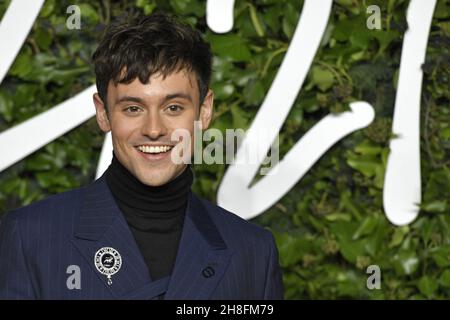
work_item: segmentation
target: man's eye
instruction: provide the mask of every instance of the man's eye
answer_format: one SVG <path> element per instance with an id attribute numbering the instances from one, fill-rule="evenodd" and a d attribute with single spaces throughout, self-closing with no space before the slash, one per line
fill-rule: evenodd
<path id="1" fill-rule="evenodd" d="M 183 108 L 181 106 L 177 105 L 170 105 L 168 108 L 169 111 L 173 113 L 178 112 L 180 112 Z"/>
<path id="2" fill-rule="evenodd" d="M 125 111 L 132 113 L 135 113 L 139 111 L 141 109 L 137 106 L 130 106 L 126 108 Z"/>

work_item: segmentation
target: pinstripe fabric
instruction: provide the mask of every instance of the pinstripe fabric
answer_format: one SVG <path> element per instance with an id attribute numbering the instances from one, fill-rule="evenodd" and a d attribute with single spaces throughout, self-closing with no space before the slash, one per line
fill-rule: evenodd
<path id="1" fill-rule="evenodd" d="M 153 299 L 165 291 L 165 299 L 282 299 L 283 290 L 277 250 L 271 233 L 209 202 L 190 194 L 181 238 L 172 277 L 153 281 L 131 233 L 108 188 L 104 176 L 87 187 L 59 194 L 7 214 L 0 226 L 0 299 Z M 106 277 L 97 271 L 94 264 L 95 251 L 103 247 L 113 247 L 122 255 L 122 267 L 112 278 L 113 284 L 108 286 Z M 66 269 L 72 265 L 79 266 L 81 273 L 81 289 L 68 289 L 66 282 L 70 275 Z"/>

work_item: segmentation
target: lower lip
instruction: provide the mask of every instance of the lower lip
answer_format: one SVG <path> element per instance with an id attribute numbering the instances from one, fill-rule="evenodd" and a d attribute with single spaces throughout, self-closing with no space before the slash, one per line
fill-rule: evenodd
<path id="1" fill-rule="evenodd" d="M 148 160 L 152 161 L 156 161 L 163 160 L 169 157 L 171 152 L 173 148 L 166 152 L 157 153 L 151 154 L 153 153 L 146 153 L 142 152 L 137 149 L 136 150 L 142 157 Z"/>

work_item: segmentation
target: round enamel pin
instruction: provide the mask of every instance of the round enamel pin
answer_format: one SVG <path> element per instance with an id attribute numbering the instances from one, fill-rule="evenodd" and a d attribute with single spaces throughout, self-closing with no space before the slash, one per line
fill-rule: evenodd
<path id="1" fill-rule="evenodd" d="M 112 275 L 116 274 L 120 269 L 122 264 L 122 260 L 121 256 L 117 250 L 113 248 L 109 247 L 104 247 L 95 252 L 94 263 L 96 268 L 99 272 L 107 277 L 107 281 L 108 285 L 112 285 L 112 278 L 111 280 Z"/>

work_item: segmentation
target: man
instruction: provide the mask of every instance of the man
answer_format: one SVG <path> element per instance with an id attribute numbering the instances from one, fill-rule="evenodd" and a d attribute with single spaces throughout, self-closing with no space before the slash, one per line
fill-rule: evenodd
<path id="1" fill-rule="evenodd" d="M 59 194 L 9 213 L 1 224 L 0 237 L 0 298 L 7 299 L 281 299 L 283 293 L 277 250 L 271 233 L 205 200 L 201 200 L 191 192 L 192 172 L 189 165 L 173 159 L 191 157 L 193 142 L 188 150 L 179 147 L 187 141 L 174 138 L 179 130 L 189 133 L 193 141 L 194 121 L 200 121 L 203 129 L 209 127 L 213 110 L 213 93 L 209 88 L 211 69 L 211 52 L 198 32 L 164 14 L 154 14 L 146 17 L 136 17 L 110 26 L 93 56 L 98 92 L 93 97 L 98 125 L 105 133 L 111 131 L 113 143 L 113 161 L 103 176 L 86 187 Z"/>

